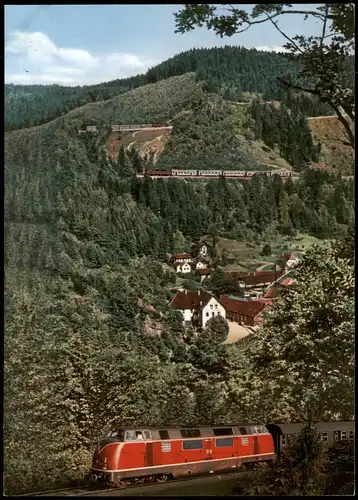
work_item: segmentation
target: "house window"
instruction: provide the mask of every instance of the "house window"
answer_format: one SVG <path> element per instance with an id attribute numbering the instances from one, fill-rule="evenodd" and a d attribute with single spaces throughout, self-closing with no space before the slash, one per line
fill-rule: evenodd
<path id="1" fill-rule="evenodd" d="M 215 315 L 215 312 L 212 312 L 212 317 L 216 316 Z"/>
<path id="2" fill-rule="evenodd" d="M 184 450 L 195 449 L 201 449 L 203 446 L 203 441 L 201 440 L 193 440 L 191 441 L 183 441 L 183 448 Z"/>
<path id="3" fill-rule="evenodd" d="M 210 304 L 210 309 L 213 309 L 213 304 Z"/>
<path id="4" fill-rule="evenodd" d="M 218 307 L 218 304 L 215 304 L 215 309 L 219 308 Z"/>
<path id="5" fill-rule="evenodd" d="M 232 447 L 233 445 L 233 438 L 226 438 L 222 439 L 216 439 L 215 447 Z"/>
<path id="6" fill-rule="evenodd" d="M 348 430 L 348 438 L 349 440 L 353 440 L 354 438 L 354 430 L 350 430 L 349 432 Z"/>
<path id="7" fill-rule="evenodd" d="M 322 441 L 328 441 L 328 434 L 327 432 L 323 432 L 322 431 L 321 436 Z"/>
<path id="8" fill-rule="evenodd" d="M 347 432 L 345 431 L 341 431 L 341 440 L 347 440 Z"/>
<path id="9" fill-rule="evenodd" d="M 206 317 L 210 316 L 209 315 L 209 312 L 206 312 Z"/>
<path id="10" fill-rule="evenodd" d="M 285 435 L 281 435 L 281 445 L 285 446 L 286 444 L 286 437 Z"/>

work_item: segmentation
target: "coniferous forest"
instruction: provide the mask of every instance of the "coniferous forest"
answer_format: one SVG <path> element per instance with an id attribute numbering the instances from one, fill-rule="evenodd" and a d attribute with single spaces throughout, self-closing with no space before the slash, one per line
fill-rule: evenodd
<path id="1" fill-rule="evenodd" d="M 311 135 L 306 116 L 328 115 L 328 109 L 311 99 L 282 91 L 274 78 L 285 68 L 284 56 L 231 47 L 220 49 L 201 49 L 184 52 L 137 77 L 81 88 L 50 86 L 6 86 L 5 185 L 5 283 L 4 392 L 5 492 L 15 494 L 46 489 L 87 474 L 94 443 L 106 426 L 133 424 L 158 425 L 252 421 L 300 421 L 308 389 L 320 419 L 351 419 L 353 413 L 354 347 L 354 184 L 335 169 L 319 172 L 306 166 L 320 159 L 320 145 Z M 223 345 L 228 332 L 226 323 L 214 318 L 199 335 L 182 326 L 182 316 L 168 307 L 177 278 L 167 256 L 192 249 L 206 234 L 263 246 L 278 238 L 303 234 L 317 237 L 322 243 L 308 252 L 295 275 L 296 285 L 284 293 L 258 334 L 231 345 Z M 297 181 L 254 176 L 251 182 L 220 179 L 203 182 L 136 178 L 146 168 L 217 168 L 258 170 L 265 168 L 254 152 L 258 144 L 272 150 L 300 175 Z M 120 148 L 116 158 L 111 159 L 106 148 L 110 123 L 161 123 L 173 119 L 173 131 L 155 166 L 133 149 Z M 78 134 L 79 127 L 97 124 L 98 134 Z M 243 111 L 233 107 L 229 101 L 247 102 Z M 154 310 L 148 311 L 141 304 L 151 304 Z M 297 68 L 290 62 L 293 78 Z"/>
<path id="2" fill-rule="evenodd" d="M 81 87 L 65 87 L 57 85 L 42 86 L 38 85 L 5 85 L 5 129 L 10 130 L 38 125 L 49 121 L 87 103 L 107 100 L 137 88 L 191 72 L 195 73 L 197 81 L 205 82 L 205 89 L 226 99 L 236 101 L 246 101 L 247 97 L 246 93 L 259 93 L 267 101 L 278 100 L 283 101 L 285 93 L 275 77 L 289 73 L 294 80 L 300 65 L 283 54 L 260 52 L 254 49 L 249 50 L 242 47 L 227 46 L 223 48 L 201 49 L 193 49 L 179 54 L 148 70 L 146 74 L 96 85 Z M 330 108 L 309 97 L 302 95 L 298 101 L 299 108 L 309 116 L 315 116 L 331 114 Z M 347 79 L 353 82 L 354 64 L 352 60 L 347 63 Z"/>

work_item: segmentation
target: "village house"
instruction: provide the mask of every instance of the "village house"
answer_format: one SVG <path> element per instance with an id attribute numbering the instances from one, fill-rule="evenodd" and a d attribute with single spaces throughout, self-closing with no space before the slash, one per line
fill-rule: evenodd
<path id="1" fill-rule="evenodd" d="M 208 253 L 208 249 L 206 245 L 204 245 L 206 244 L 202 245 L 199 251 L 199 255 L 203 257 L 207 257 Z"/>
<path id="2" fill-rule="evenodd" d="M 272 283 L 274 283 L 283 273 L 280 271 L 273 270 L 271 271 L 257 271 L 253 273 L 241 277 L 240 280 L 244 282 L 245 291 L 258 291 L 262 290 Z"/>
<path id="3" fill-rule="evenodd" d="M 173 258 L 174 264 L 181 263 L 192 263 L 193 261 L 191 254 L 187 253 L 183 253 L 181 254 L 177 254 L 173 255 Z"/>
<path id="4" fill-rule="evenodd" d="M 205 269 L 207 267 L 206 264 L 200 261 L 199 260 L 196 264 L 196 269 Z"/>
<path id="5" fill-rule="evenodd" d="M 299 262 L 298 258 L 295 254 L 291 253 L 286 253 L 279 256 L 276 262 L 276 265 L 283 271 L 287 271 L 292 268 L 296 267 Z"/>
<path id="6" fill-rule="evenodd" d="M 204 328 L 208 320 L 216 316 L 220 316 L 226 318 L 225 310 L 221 303 L 211 294 L 203 290 L 195 291 L 182 290 L 177 292 L 177 293 L 170 303 L 169 307 L 180 311 L 183 316 L 183 322 L 185 326 L 191 326 Z"/>
<path id="7" fill-rule="evenodd" d="M 196 270 L 196 276 L 200 277 L 200 282 L 202 282 L 207 278 L 209 278 L 212 274 L 214 270 L 211 268 L 200 268 Z"/>
<path id="8" fill-rule="evenodd" d="M 232 296 L 224 296 L 226 295 L 220 297 L 220 301 L 224 307 L 226 312 L 226 318 L 241 325 L 256 326 L 262 322 L 262 314 L 272 305 L 271 301 L 263 300 L 248 300 L 236 298 Z"/>
<path id="9" fill-rule="evenodd" d="M 187 263 L 177 263 L 175 264 L 175 268 L 177 273 L 181 273 L 185 274 L 190 273 L 192 269 L 190 264 L 186 262 Z"/>

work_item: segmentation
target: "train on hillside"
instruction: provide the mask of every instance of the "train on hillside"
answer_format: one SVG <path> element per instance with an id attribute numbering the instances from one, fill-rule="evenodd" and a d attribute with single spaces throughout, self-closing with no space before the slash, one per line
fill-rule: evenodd
<path id="1" fill-rule="evenodd" d="M 233 469 L 238 469 L 259 463 L 263 465 L 274 462 L 277 456 L 301 430 L 301 424 L 242 424 L 188 427 L 131 427 L 114 429 L 105 433 L 100 440 L 93 455 L 91 470 L 92 480 L 96 481 L 101 480 L 111 487 L 129 486 L 138 482 L 163 482 L 171 478 L 190 476 L 197 474 L 210 473 Z M 317 423 L 317 429 L 322 440 L 330 447 L 340 441 L 354 440 L 355 427 L 353 422 Z"/>
<path id="2" fill-rule="evenodd" d="M 243 178 L 249 178 L 255 175 L 263 175 L 269 177 L 275 175 L 285 178 L 298 176 L 297 174 L 291 171 L 285 170 L 260 171 L 252 170 L 248 171 L 242 170 L 183 170 L 174 169 L 163 171 L 155 170 L 147 170 L 142 174 L 137 177 L 142 177 L 146 176 L 151 177 L 167 177 L 196 178 L 232 178 L 236 179 Z"/>
<path id="3" fill-rule="evenodd" d="M 116 130 L 118 131 L 123 130 L 135 130 L 139 129 L 156 128 L 168 128 L 173 126 L 168 123 L 161 123 L 159 124 L 136 124 L 120 125 L 116 126 Z"/>

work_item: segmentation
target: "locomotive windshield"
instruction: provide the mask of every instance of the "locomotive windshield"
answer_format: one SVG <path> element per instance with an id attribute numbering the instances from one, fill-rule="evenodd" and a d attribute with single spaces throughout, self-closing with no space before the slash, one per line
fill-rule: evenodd
<path id="1" fill-rule="evenodd" d="M 147 441 L 152 439 L 151 432 L 148 430 L 133 430 L 115 429 L 105 431 L 102 437 L 105 438 L 114 438 L 119 441 L 123 442 L 124 441 L 142 441 L 146 440 Z"/>
<path id="2" fill-rule="evenodd" d="M 123 429 L 119 429 L 115 430 L 112 429 L 105 432 L 102 437 L 105 438 L 115 438 L 120 441 L 123 441 L 124 439 L 124 431 Z"/>

